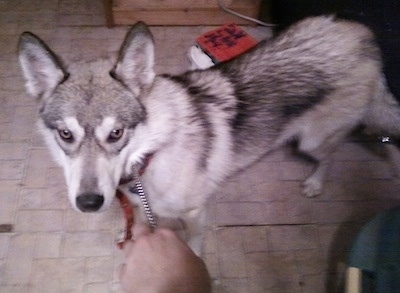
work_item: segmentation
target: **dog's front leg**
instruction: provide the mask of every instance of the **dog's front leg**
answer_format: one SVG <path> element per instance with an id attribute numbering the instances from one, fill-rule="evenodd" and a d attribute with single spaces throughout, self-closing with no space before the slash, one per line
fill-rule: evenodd
<path id="1" fill-rule="evenodd" d="M 205 228 L 206 220 L 206 208 L 199 208 L 186 213 L 183 219 L 185 223 L 188 237 L 187 241 L 189 246 L 193 250 L 196 255 L 201 256 L 203 244 Z"/>

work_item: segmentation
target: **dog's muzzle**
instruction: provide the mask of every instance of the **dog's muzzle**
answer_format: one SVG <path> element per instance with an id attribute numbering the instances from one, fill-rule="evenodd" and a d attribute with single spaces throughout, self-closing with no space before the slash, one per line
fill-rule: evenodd
<path id="1" fill-rule="evenodd" d="M 104 202 L 104 196 L 99 194 L 90 193 L 86 193 L 79 195 L 76 199 L 76 204 L 77 208 L 83 212 L 95 212 L 99 210 L 102 206 Z"/>

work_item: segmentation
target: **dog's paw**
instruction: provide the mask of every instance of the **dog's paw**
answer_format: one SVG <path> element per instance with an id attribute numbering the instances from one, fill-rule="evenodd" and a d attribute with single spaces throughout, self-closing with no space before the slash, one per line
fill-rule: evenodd
<path id="1" fill-rule="evenodd" d="M 142 164 L 142 160 L 140 156 L 139 157 L 136 153 L 131 155 L 130 155 L 127 160 L 125 167 L 125 173 L 128 174 L 132 174 L 132 168 L 140 168 L 140 167 Z"/>
<path id="2" fill-rule="evenodd" d="M 321 194 L 322 192 L 323 187 L 321 182 L 319 180 L 315 180 L 313 177 L 309 178 L 305 181 L 303 183 L 303 188 L 302 193 L 307 197 L 315 197 Z"/>

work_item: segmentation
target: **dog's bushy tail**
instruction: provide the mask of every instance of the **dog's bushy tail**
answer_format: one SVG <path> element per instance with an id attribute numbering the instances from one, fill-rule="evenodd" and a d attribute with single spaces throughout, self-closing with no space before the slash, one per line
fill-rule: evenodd
<path id="1" fill-rule="evenodd" d="M 395 137 L 400 138 L 400 104 L 389 90 L 387 86 L 385 77 L 383 75 L 378 84 L 376 91 L 369 108 L 366 114 L 363 122 L 368 129 L 383 135 L 390 135 Z"/>

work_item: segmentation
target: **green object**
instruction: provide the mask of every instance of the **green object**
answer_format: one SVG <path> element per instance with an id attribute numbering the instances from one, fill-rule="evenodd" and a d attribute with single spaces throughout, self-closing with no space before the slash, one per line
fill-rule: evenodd
<path id="1" fill-rule="evenodd" d="M 354 242 L 351 249 L 348 262 L 349 266 L 358 268 L 362 270 L 362 284 L 363 292 L 391 293 L 400 292 L 400 207 L 398 207 L 382 213 L 376 216 L 365 225 L 361 229 Z"/>

